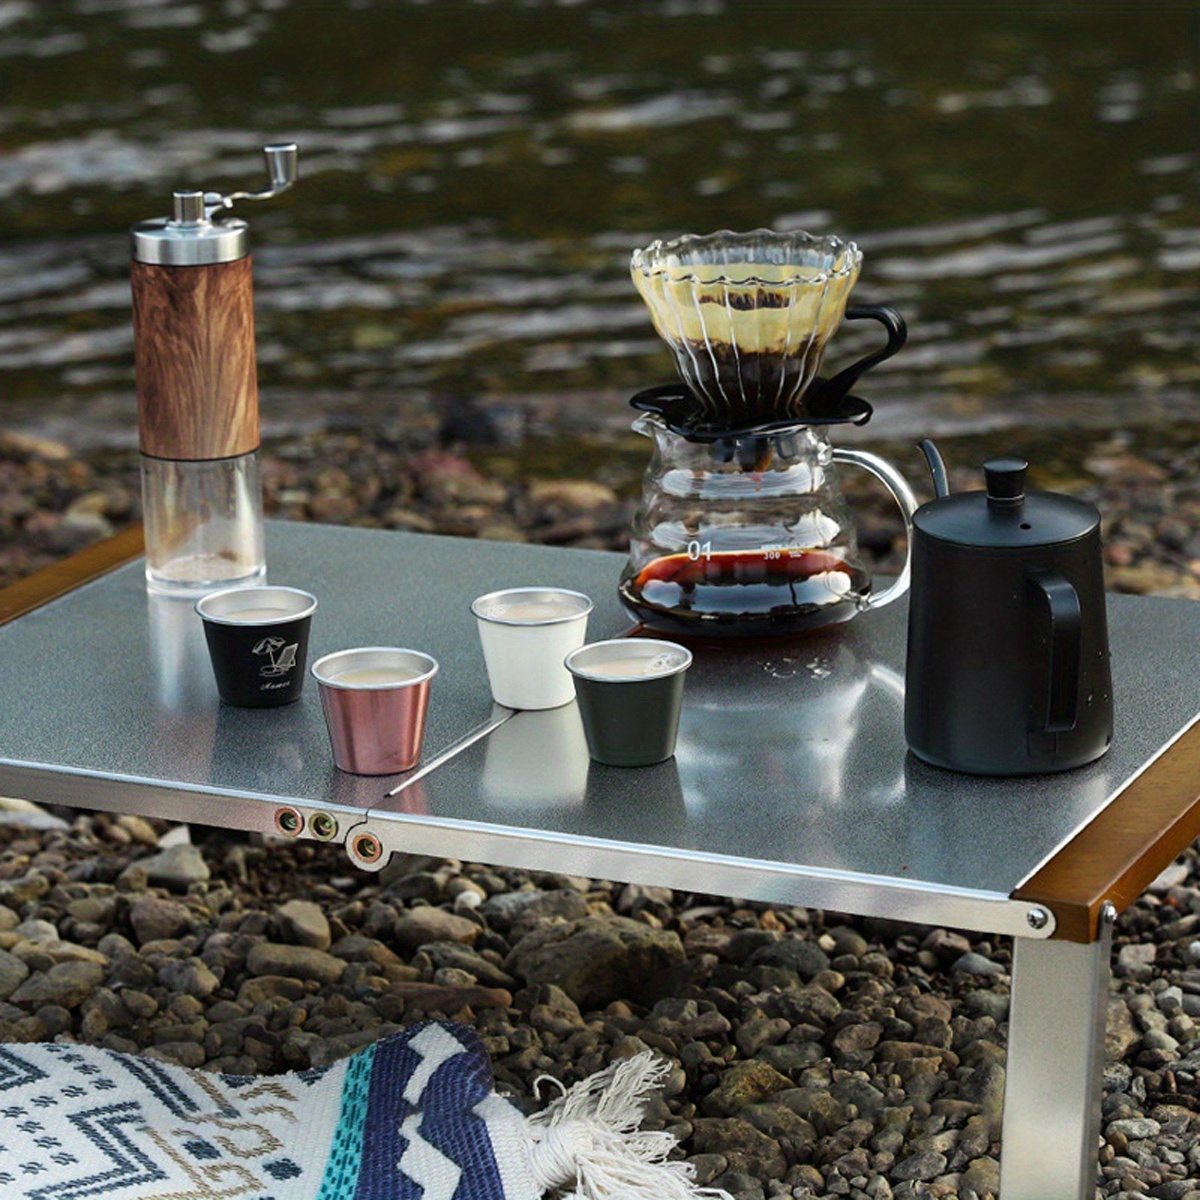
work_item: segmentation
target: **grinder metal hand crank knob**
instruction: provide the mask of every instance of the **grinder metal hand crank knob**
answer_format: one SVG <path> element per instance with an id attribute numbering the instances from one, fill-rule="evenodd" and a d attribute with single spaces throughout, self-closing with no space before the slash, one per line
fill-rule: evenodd
<path id="1" fill-rule="evenodd" d="M 291 188 L 296 181 L 298 174 L 298 149 L 296 143 L 280 143 L 264 146 L 264 152 L 269 182 L 267 188 L 256 192 L 248 191 L 236 191 L 228 194 L 210 193 L 205 194 L 205 201 L 209 208 L 209 215 L 221 208 L 230 209 L 235 202 L 241 200 L 263 200 L 271 198 Z"/>
<path id="2" fill-rule="evenodd" d="M 264 150 L 270 184 L 271 193 L 276 194 L 292 186 L 297 179 L 297 145 L 293 143 L 267 145 Z"/>

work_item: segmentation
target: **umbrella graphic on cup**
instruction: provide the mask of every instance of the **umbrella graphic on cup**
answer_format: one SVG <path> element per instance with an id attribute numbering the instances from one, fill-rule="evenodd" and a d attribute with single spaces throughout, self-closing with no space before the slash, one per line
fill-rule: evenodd
<path id="1" fill-rule="evenodd" d="M 252 649 L 254 655 L 267 657 L 268 662 L 259 669 L 260 676 L 275 677 L 285 674 L 296 665 L 298 643 L 287 643 L 285 639 L 274 636 L 266 636 L 256 643 Z"/>

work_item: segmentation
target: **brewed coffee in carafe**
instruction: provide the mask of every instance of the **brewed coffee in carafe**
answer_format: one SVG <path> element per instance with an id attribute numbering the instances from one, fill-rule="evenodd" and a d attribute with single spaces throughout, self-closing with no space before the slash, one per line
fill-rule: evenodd
<path id="1" fill-rule="evenodd" d="M 722 233 L 655 243 L 633 255 L 632 274 L 657 329 L 674 354 L 682 383 L 641 391 L 631 402 L 642 411 L 633 428 L 655 441 L 618 591 L 626 608 L 644 627 L 674 634 L 720 637 L 788 636 L 852 617 L 863 608 L 887 603 L 907 588 L 907 569 L 890 587 L 878 592 L 859 557 L 854 526 L 842 493 L 837 467 L 844 462 L 868 469 L 890 489 L 908 522 L 917 503 L 905 480 L 890 464 L 869 452 L 831 447 L 824 425 L 867 420 L 872 409 L 848 391 L 861 373 L 903 345 L 905 324 L 896 312 L 883 306 L 846 308 L 863 259 L 856 246 L 836 238 L 760 231 L 748 234 Z M 825 345 L 843 319 L 877 319 L 888 331 L 887 345 L 827 381 L 817 375 Z"/>

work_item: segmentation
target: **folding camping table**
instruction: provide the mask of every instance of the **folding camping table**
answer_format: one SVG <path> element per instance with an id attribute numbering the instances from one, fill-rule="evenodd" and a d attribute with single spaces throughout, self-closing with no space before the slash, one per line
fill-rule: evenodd
<path id="1" fill-rule="evenodd" d="M 189 602 L 146 594 L 138 533 L 132 530 L 0 592 L 0 793 L 44 802 L 341 842 L 357 865 L 376 870 L 396 851 L 432 854 L 1007 935 L 1014 939 L 1001 1176 L 1003 1200 L 1092 1200 L 1097 1160 L 1101 1065 L 1113 920 L 1200 831 L 1200 604 L 1112 595 L 1109 606 L 1116 726 L 1112 751 L 1092 765 L 1062 774 L 1011 779 L 967 777 L 927 766 L 907 753 L 903 735 L 904 602 L 792 642 L 699 649 L 689 674 L 676 756 L 656 767 L 625 769 L 590 764 L 574 704 L 548 712 L 515 712 L 492 705 L 469 602 L 504 585 L 551 584 L 582 590 L 595 600 L 588 638 L 615 637 L 631 629 L 615 595 L 621 557 L 608 553 L 304 524 L 267 524 L 270 581 L 302 587 L 318 595 L 309 658 L 355 644 L 405 645 L 438 658 L 422 764 L 404 775 L 379 779 L 346 775 L 333 768 L 314 681 L 298 703 L 279 709 L 237 710 L 218 703 L 199 624 Z"/>

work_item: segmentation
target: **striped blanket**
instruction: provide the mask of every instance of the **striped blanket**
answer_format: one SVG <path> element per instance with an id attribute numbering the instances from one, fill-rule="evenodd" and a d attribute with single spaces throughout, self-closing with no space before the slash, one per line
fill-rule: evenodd
<path id="1" fill-rule="evenodd" d="M 675 1143 L 670 1134 L 638 1131 L 645 1101 L 661 1082 L 665 1065 L 646 1054 L 625 1060 L 567 1090 L 530 1118 L 494 1091 L 490 1064 L 472 1029 L 457 1024 L 432 1022 L 397 1033 L 332 1066 L 276 1076 L 243 1077 L 208 1073 L 98 1048 L 59 1043 L 0 1046 L 0 1197 L 18 1200 L 540 1200 L 549 1196 L 596 1200 L 678 1200 L 721 1193 L 695 1188 L 686 1163 L 667 1159 Z"/>

